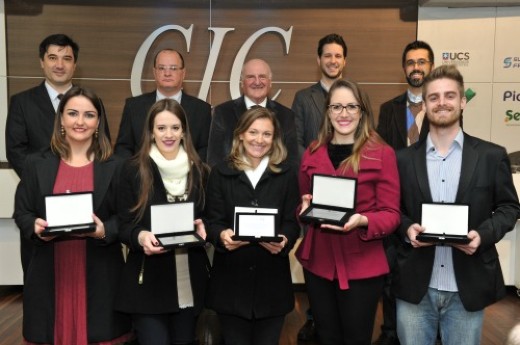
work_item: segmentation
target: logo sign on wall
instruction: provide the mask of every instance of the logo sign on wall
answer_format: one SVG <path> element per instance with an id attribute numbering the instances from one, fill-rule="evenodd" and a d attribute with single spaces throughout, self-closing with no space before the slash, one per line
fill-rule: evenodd
<path id="1" fill-rule="evenodd" d="M 508 57 L 504 58 L 503 63 L 503 68 L 506 69 L 510 69 L 520 68 L 520 57 L 516 56 L 514 57 Z"/>
<path id="2" fill-rule="evenodd" d="M 458 67 L 468 67 L 469 65 L 470 57 L 470 53 L 468 52 L 443 52 L 442 55 L 442 64 L 452 64 L 457 66 Z"/>
<path id="3" fill-rule="evenodd" d="M 505 111 L 505 115 L 504 120 L 506 126 L 520 126 L 520 92 L 513 90 L 506 90 L 503 94 L 503 99 L 502 97 L 503 102 L 511 103 L 512 101 L 513 106 L 508 106 Z"/>

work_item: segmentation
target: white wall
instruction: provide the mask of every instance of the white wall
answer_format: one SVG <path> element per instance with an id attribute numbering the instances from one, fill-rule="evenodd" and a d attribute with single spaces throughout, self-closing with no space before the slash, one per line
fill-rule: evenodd
<path id="1" fill-rule="evenodd" d="M 464 114 L 464 129 L 468 133 L 504 146 L 509 152 L 520 151 L 520 79 L 520 41 L 517 36 L 520 19 L 520 7 L 455 8 L 427 8 L 419 7 L 418 38 L 430 43 L 435 53 L 436 66 L 448 63 L 456 64 L 464 77 L 466 89 L 470 88 L 476 92 L 476 96 L 469 102 Z M 506 120 L 506 114 L 509 110 L 513 115 L 517 113 L 517 119 Z M 519 100 L 513 100 L 512 96 L 504 100 L 504 94 L 516 94 Z"/>

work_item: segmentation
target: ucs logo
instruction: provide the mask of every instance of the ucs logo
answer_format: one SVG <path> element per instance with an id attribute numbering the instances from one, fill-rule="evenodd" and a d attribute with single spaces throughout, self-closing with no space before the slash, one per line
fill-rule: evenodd
<path id="1" fill-rule="evenodd" d="M 503 62 L 504 63 L 503 68 L 520 68 L 520 57 L 506 57 Z"/>
<path id="2" fill-rule="evenodd" d="M 470 53 L 468 52 L 444 52 L 442 55 L 443 62 L 444 61 L 458 61 L 469 60 L 470 58 Z"/>

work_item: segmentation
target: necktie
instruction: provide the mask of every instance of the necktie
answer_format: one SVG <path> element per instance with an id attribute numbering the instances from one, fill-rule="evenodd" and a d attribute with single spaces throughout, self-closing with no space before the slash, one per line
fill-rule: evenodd
<path id="1" fill-rule="evenodd" d="M 415 120 L 416 120 L 417 115 L 419 114 L 422 109 L 422 102 L 415 103 L 409 102 L 409 108 L 411 113 L 412 113 L 414 120 L 409 129 L 408 130 L 408 140 L 409 138 L 410 145 L 418 141 L 419 137 L 419 129 Z"/>
<path id="2" fill-rule="evenodd" d="M 58 94 L 57 97 L 60 101 L 63 97 L 63 94 Z"/>

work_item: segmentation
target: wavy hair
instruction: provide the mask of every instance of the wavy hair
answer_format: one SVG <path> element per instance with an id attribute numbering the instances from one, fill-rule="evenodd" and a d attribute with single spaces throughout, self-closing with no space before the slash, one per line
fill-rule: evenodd
<path id="1" fill-rule="evenodd" d="M 254 122 L 259 119 L 269 119 L 273 125 L 274 130 L 273 135 L 273 140 L 271 148 L 267 154 L 269 157 L 269 161 L 268 165 L 269 169 L 275 172 L 281 171 L 277 166 L 287 158 L 287 151 L 282 141 L 280 125 L 274 113 L 269 109 L 259 106 L 253 106 L 240 117 L 234 131 L 233 137 L 232 148 L 229 157 L 229 163 L 234 168 L 242 171 L 253 167 L 248 161 L 244 159 L 245 153 L 243 142 L 240 138 L 241 134 L 245 133 Z"/>

